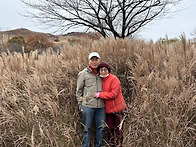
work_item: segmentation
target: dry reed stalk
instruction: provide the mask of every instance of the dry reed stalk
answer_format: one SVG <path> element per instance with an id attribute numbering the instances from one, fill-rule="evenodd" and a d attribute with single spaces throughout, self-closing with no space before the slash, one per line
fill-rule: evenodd
<path id="1" fill-rule="evenodd" d="M 187 54 L 186 56 L 187 52 L 187 43 L 186 39 L 185 34 L 181 34 L 180 38 L 181 40 L 184 53 L 184 60 L 186 66 L 187 64 Z"/>
<path id="2" fill-rule="evenodd" d="M 192 63 L 191 67 L 190 71 L 191 69 L 191 74 L 196 80 L 196 61 Z"/>
<path id="3" fill-rule="evenodd" d="M 81 120 L 78 112 L 76 108 L 76 102 L 75 93 L 77 73 L 88 65 L 88 54 L 92 51 L 100 52 L 101 60 L 107 61 L 112 66 L 112 72 L 118 76 L 122 84 L 123 94 L 128 106 L 128 115 L 125 121 L 126 126 L 123 144 L 126 146 L 192 146 L 195 142 L 195 130 L 194 126 L 195 118 L 195 92 L 193 83 L 189 81 L 191 77 L 191 65 L 195 57 L 193 53 L 195 48 L 186 41 L 186 49 L 183 49 L 182 43 L 169 44 L 155 43 L 147 43 L 141 40 L 118 39 L 109 38 L 96 41 L 89 41 L 85 40 L 80 44 L 72 46 L 63 44 L 61 54 L 49 50 L 42 54 L 33 51 L 29 56 L 17 54 L 3 54 L 0 58 L 0 120 L 2 120 L 0 124 L 0 131 L 4 132 L 1 136 L 0 143 L 6 144 L 10 146 L 14 146 L 21 145 L 25 146 L 29 145 L 36 146 L 65 146 L 68 144 L 71 146 L 81 146 L 82 142 L 82 130 L 79 126 Z M 15 62 L 19 62 L 18 66 Z M 190 66 L 186 65 L 190 62 Z M 183 55 L 186 51 L 186 56 Z"/>
<path id="4" fill-rule="evenodd" d="M 31 135 L 31 147 L 34 147 L 35 146 L 34 135 L 34 127 L 33 127 Z"/>

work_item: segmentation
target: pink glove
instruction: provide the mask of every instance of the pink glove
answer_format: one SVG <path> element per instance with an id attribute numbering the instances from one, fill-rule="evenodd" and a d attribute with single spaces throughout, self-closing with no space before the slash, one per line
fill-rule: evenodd
<path id="1" fill-rule="evenodd" d="M 99 98 L 99 93 L 95 93 L 94 96 L 95 94 L 95 98 Z"/>

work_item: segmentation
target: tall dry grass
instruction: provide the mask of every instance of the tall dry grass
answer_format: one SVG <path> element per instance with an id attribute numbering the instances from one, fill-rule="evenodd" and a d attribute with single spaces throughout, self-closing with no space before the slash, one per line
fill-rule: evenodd
<path id="1" fill-rule="evenodd" d="M 196 146 L 196 118 L 195 114 L 196 110 L 195 81 L 194 76 L 191 76 L 192 70 L 192 66 L 196 59 L 195 46 L 188 41 L 182 36 L 181 41 L 171 44 L 156 42 L 145 42 L 141 40 L 117 39 L 110 38 L 97 41 L 87 40 L 82 40 L 78 45 L 72 46 L 66 44 L 62 44 L 60 54 L 49 50 L 39 56 L 37 52 L 33 52 L 29 55 L 16 54 L 2 54 L 0 58 L 0 146 L 31 146 L 35 147 L 40 146 L 71 146 L 81 146 L 82 142 L 82 133 L 81 116 L 78 110 L 75 93 L 77 73 L 88 65 L 88 54 L 92 51 L 96 51 L 100 53 L 101 59 L 108 62 L 112 68 L 112 73 L 118 76 L 121 82 L 124 97 L 127 103 L 128 108 L 125 121 L 124 146 L 184 146 Z"/>

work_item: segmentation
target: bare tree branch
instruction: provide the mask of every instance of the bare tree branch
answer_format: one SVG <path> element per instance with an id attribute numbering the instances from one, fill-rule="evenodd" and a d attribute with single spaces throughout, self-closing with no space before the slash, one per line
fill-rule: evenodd
<path id="1" fill-rule="evenodd" d="M 37 11 L 28 11 L 27 16 L 33 18 L 46 25 L 55 27 L 65 31 L 81 27 L 81 29 L 89 29 L 94 30 L 100 33 L 105 37 L 112 35 L 112 36 L 122 38 L 129 37 L 138 31 L 147 24 L 151 22 L 155 19 L 170 12 L 174 6 L 182 0 L 38 0 L 33 0 L 29 1 L 25 0 L 21 0 L 24 4 Z"/>

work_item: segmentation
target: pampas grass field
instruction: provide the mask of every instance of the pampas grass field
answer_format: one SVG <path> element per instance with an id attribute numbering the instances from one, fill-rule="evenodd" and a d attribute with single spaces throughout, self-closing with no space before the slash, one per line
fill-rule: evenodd
<path id="1" fill-rule="evenodd" d="M 54 52 L 51 48 L 39 55 L 36 50 L 30 54 L 10 53 L 2 53 L 0 57 L 0 146 L 5 147 L 75 147 L 82 146 L 82 129 L 81 114 L 79 113 L 75 94 L 77 76 L 78 72 L 88 65 L 88 54 L 92 51 L 100 52 L 101 60 L 108 62 L 112 68 L 112 72 L 120 79 L 124 97 L 128 107 L 126 117 L 123 121 L 125 122 L 123 146 L 128 147 L 192 147 L 196 146 L 196 71 L 196 44 L 189 42 L 182 36 L 180 41 L 172 43 L 164 43 L 157 41 L 156 43 L 133 39 L 119 39 L 109 38 L 96 41 L 88 40 L 83 40 L 79 43 L 75 45 L 63 44 L 60 52 Z M 105 140 L 105 146 L 107 146 L 107 140 Z"/>

